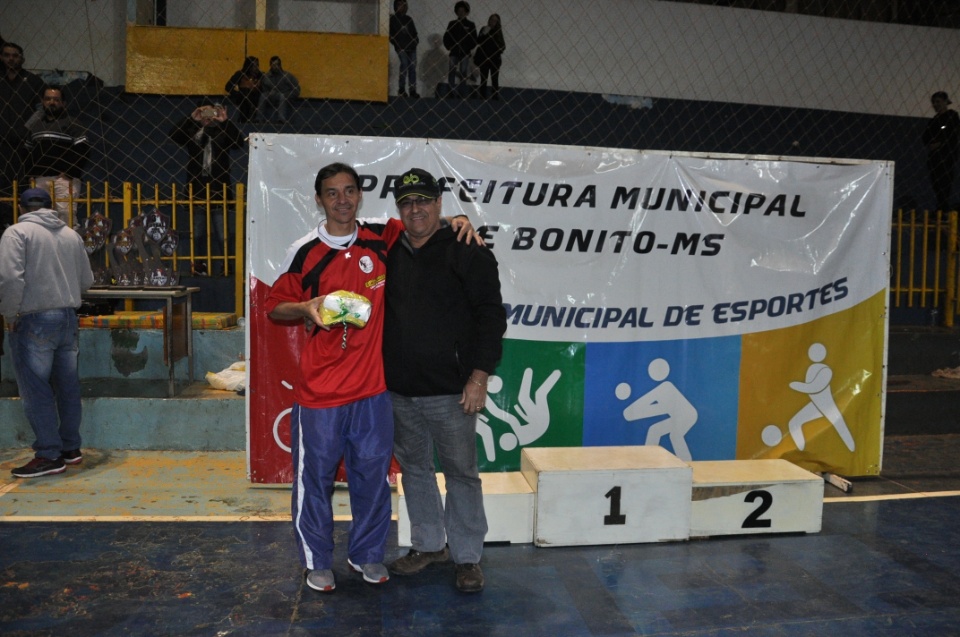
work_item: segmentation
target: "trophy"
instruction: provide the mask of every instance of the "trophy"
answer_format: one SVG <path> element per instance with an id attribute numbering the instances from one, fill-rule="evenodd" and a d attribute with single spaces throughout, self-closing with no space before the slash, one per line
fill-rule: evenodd
<path id="1" fill-rule="evenodd" d="M 84 223 L 79 230 L 84 242 L 84 247 L 89 259 L 94 278 L 93 287 L 106 287 L 111 283 L 105 260 L 105 253 L 102 249 L 107 242 L 112 224 L 111 220 L 98 212 L 86 218 Z"/>
<path id="2" fill-rule="evenodd" d="M 173 255 L 178 243 L 178 237 L 176 232 L 170 228 L 169 217 L 161 213 L 154 207 L 149 213 L 136 217 L 138 229 L 142 232 L 136 232 L 135 236 L 140 252 L 143 257 L 144 277 L 144 285 L 155 287 L 166 287 L 178 285 L 178 276 L 174 269 L 163 264 L 162 257 L 169 257 Z"/>

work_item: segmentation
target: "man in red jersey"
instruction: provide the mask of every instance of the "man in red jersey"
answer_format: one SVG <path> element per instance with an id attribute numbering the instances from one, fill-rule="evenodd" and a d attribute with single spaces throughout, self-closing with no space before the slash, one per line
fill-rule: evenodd
<path id="1" fill-rule="evenodd" d="M 376 223 L 356 220 L 362 199 L 359 176 L 351 166 L 339 162 L 321 168 L 315 180 L 316 200 L 327 216 L 316 229 L 290 246 L 264 308 L 272 320 L 305 321 L 311 333 L 300 358 L 291 417 L 291 444 L 294 469 L 292 512 L 299 557 L 307 571 L 307 586 L 322 592 L 334 591 L 332 490 L 336 468 L 342 456 L 348 472 L 352 521 L 348 538 L 348 564 L 370 584 L 383 584 L 390 576 L 382 563 L 391 514 L 390 490 L 387 475 L 392 455 L 393 435 L 392 407 L 385 385 L 381 354 L 387 253 L 404 229 L 398 218 Z M 322 324 L 321 309 L 325 295 L 342 290 L 365 296 L 372 306 L 366 325 L 360 328 L 345 323 L 332 329 Z M 468 225 L 460 231 L 470 239 L 477 238 Z"/>

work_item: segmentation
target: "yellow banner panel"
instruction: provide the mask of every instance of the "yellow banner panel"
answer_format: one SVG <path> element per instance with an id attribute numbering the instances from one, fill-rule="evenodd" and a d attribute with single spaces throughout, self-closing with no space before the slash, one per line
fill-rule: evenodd
<path id="1" fill-rule="evenodd" d="M 284 69 L 296 76 L 301 86 L 301 97 L 387 102 L 388 93 L 389 42 L 387 37 L 370 35 L 300 32 L 248 31 L 247 42 L 248 55 L 258 56 L 262 70 L 268 70 L 270 57 L 280 55 Z"/>
<path id="2" fill-rule="evenodd" d="M 268 70 L 270 56 L 281 56 L 284 69 L 294 74 L 301 84 L 301 97 L 387 102 L 388 93 L 389 42 L 386 36 L 304 32 L 129 26 L 127 30 L 127 61 L 126 90 L 130 92 L 177 95 L 225 95 L 224 86 L 233 73 L 240 69 L 246 55 L 259 57 L 261 70 Z"/>
<path id="3" fill-rule="evenodd" d="M 879 475 L 881 461 L 885 291 L 846 311 L 790 328 L 742 336 L 737 447 L 736 458 L 783 458 L 816 473 L 826 471 L 849 476 Z"/>
<path id="4" fill-rule="evenodd" d="M 246 51 L 246 32 L 242 30 L 128 26 L 127 34 L 126 87 L 127 92 L 175 95 L 225 95 L 224 86 L 232 74 L 241 67 Z"/>

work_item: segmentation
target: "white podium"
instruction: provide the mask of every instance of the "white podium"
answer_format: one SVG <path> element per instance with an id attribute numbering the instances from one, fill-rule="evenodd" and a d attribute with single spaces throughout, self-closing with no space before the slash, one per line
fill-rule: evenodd
<path id="1" fill-rule="evenodd" d="M 521 472 L 537 495 L 533 542 L 538 546 L 561 546 L 653 542 L 688 539 L 690 526 L 692 475 L 691 467 L 661 447 L 649 446 L 616 447 L 524 448 L 521 455 Z"/>
<path id="2" fill-rule="evenodd" d="M 684 462 L 659 446 L 621 446 L 615 447 L 524 448 L 521 453 L 521 472 L 481 473 L 488 528 L 486 542 L 534 543 L 540 547 L 673 541 L 699 537 L 769 533 L 819 532 L 822 524 L 823 478 L 781 459 Z M 398 546 L 411 546 L 411 527 L 402 481 L 398 483 Z M 446 494 L 443 474 L 436 475 L 444 503 Z"/>
<path id="3" fill-rule="evenodd" d="M 696 461 L 690 463 L 693 471 L 692 507 L 690 537 L 767 533 L 819 532 L 822 524 L 823 482 L 822 478 L 785 460 L 777 459 L 758 460 Z"/>

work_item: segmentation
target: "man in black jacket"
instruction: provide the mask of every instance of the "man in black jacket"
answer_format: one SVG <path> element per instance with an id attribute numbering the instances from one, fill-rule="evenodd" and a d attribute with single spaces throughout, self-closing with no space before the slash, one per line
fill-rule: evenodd
<path id="1" fill-rule="evenodd" d="M 206 186 L 210 188 L 209 196 L 212 201 L 222 201 L 224 197 L 224 185 L 230 184 L 230 152 L 243 146 L 244 138 L 237 126 L 228 119 L 226 108 L 221 104 L 204 104 L 194 110 L 190 116 L 183 119 L 169 134 L 172 139 L 188 150 L 187 171 L 189 182 L 193 189 L 193 201 L 205 201 L 207 197 Z M 221 206 L 216 206 L 219 210 L 212 213 L 213 236 L 211 240 L 211 253 L 222 256 L 225 241 L 223 212 Z M 195 250 L 197 254 L 206 254 L 206 214 L 195 213 L 193 225 Z"/>
<path id="2" fill-rule="evenodd" d="M 946 92 L 938 91 L 931 96 L 931 103 L 935 111 L 935 116 L 929 121 L 921 139 L 928 150 L 927 165 L 936 200 L 937 209 L 944 212 L 950 210 L 951 206 L 950 198 L 958 156 L 960 135 L 960 117 L 957 112 L 948 107 L 951 103 Z"/>
<path id="3" fill-rule="evenodd" d="M 486 400 L 487 377 L 494 372 L 502 352 L 502 339 L 506 326 L 496 259 L 488 248 L 457 241 L 453 229 L 441 226 L 441 189 L 433 175 L 417 167 L 404 173 L 396 192 L 396 203 L 406 230 L 388 254 L 383 348 L 386 383 L 392 398 L 395 424 L 394 453 L 402 469 L 402 481 L 412 528 L 412 551 L 390 564 L 391 571 L 399 575 L 413 575 L 435 562 L 455 561 L 457 588 L 463 592 L 479 592 L 485 584 L 479 564 L 487 528 L 477 458 L 476 419 Z M 446 483 L 446 513 L 440 497 L 433 462 L 435 448 Z"/>
<path id="4" fill-rule="evenodd" d="M 413 19 L 407 14 L 408 8 L 407 0 L 394 0 L 394 14 L 390 15 L 389 32 L 389 39 L 399 58 L 399 85 L 398 96 L 406 96 L 406 87 L 408 80 L 410 89 L 409 96 L 418 99 L 416 74 L 417 48 L 419 41 L 418 33 Z"/>
<path id="5" fill-rule="evenodd" d="M 477 43 L 477 32 L 475 24 L 466 18 L 471 10 L 467 1 L 461 0 L 456 3 L 454 8 L 458 19 L 449 22 L 443 37 L 443 43 L 449 52 L 449 65 L 448 80 L 449 90 L 448 97 L 453 97 L 457 95 L 457 86 L 468 77 L 471 54 Z"/>
<path id="6" fill-rule="evenodd" d="M 78 224 L 76 217 L 77 201 L 82 197 L 80 176 L 84 170 L 89 150 L 89 143 L 86 129 L 68 114 L 62 88 L 55 86 L 46 86 L 42 92 L 42 110 L 35 112 L 25 124 L 27 135 L 25 146 L 27 154 L 25 174 L 34 179 L 36 187 L 49 192 L 52 184 L 55 197 L 54 206 L 61 220 L 75 228 Z"/>
<path id="7" fill-rule="evenodd" d="M 43 80 L 36 75 L 23 69 L 24 55 L 22 47 L 12 42 L 4 42 L 0 48 L 0 60 L 2 60 L 3 75 L 0 81 L 0 195 L 12 196 L 12 182 L 23 176 L 24 149 L 23 144 L 26 134 L 25 123 L 36 110 L 39 103 L 44 84 Z M 13 223 L 13 207 L 3 202 L 0 206 L 0 230 Z M 25 189 L 21 184 L 21 191 Z"/>

